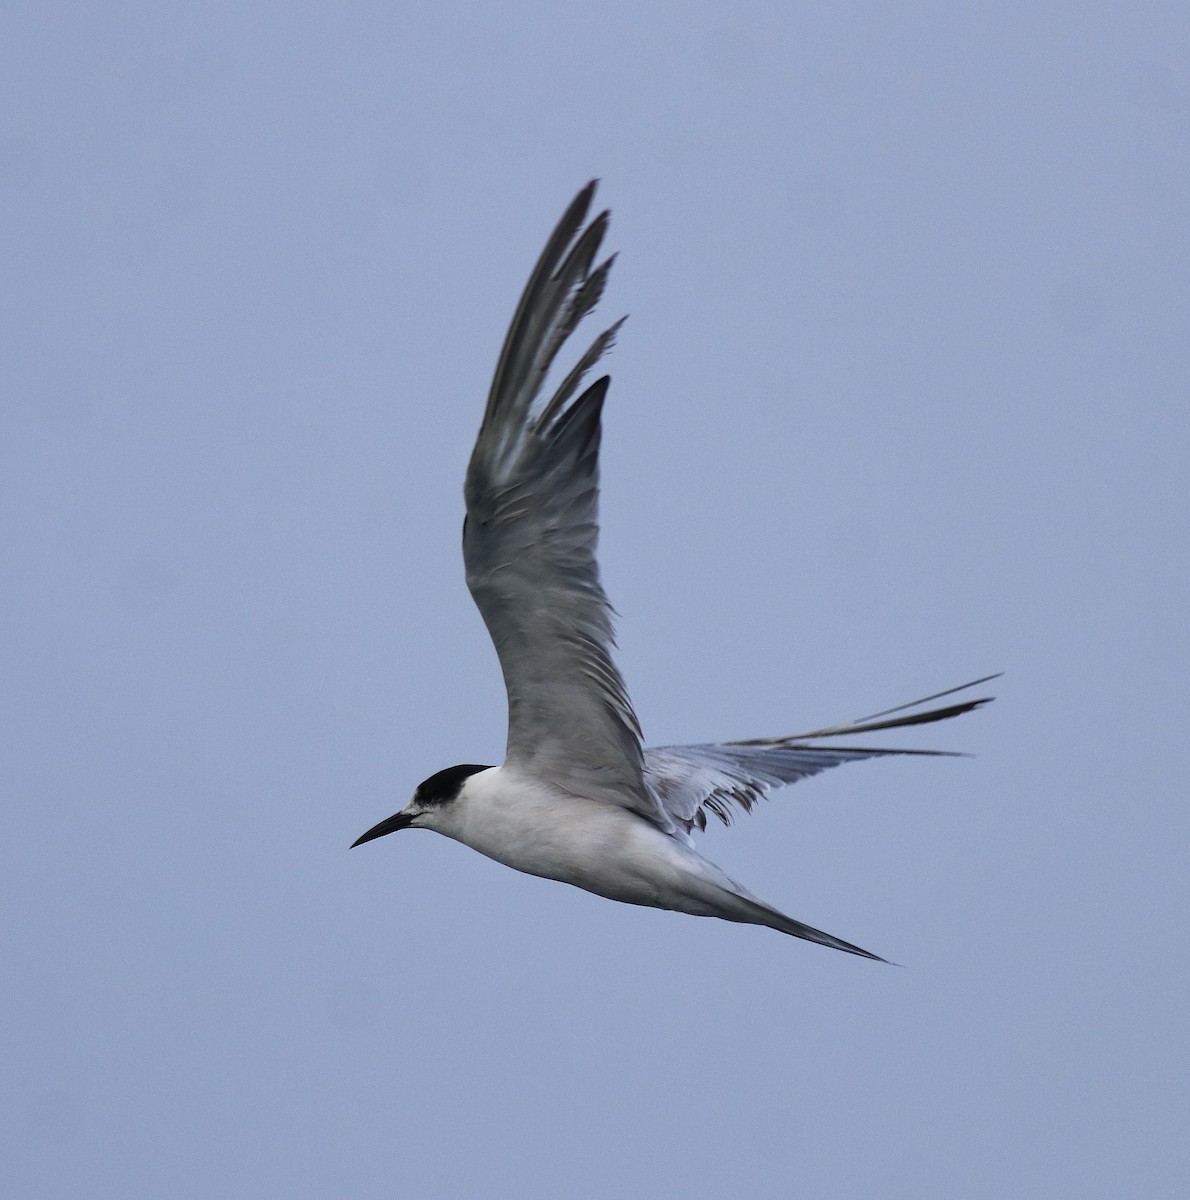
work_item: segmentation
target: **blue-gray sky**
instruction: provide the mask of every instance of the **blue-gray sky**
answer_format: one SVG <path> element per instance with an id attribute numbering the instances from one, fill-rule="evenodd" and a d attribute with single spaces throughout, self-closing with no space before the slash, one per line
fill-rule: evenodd
<path id="1" fill-rule="evenodd" d="M 1184 4 L 511 3 L 496 5 L 8 4 L 1 19 L 0 148 L 4 800 L 0 838 L 3 1193 L 14 1198 L 419 1197 L 1173 1197 L 1187 1180 L 1187 537 L 1188 25 Z M 440 766 L 501 758 L 505 710 L 497 663 L 461 579 L 461 479 L 502 333 L 541 242 L 574 190 L 601 175 L 619 259 L 601 315 L 632 314 L 614 354 L 604 445 L 603 576 L 621 619 L 621 662 L 650 741 L 770 735 L 865 713 L 997 668 L 1007 672 L 991 709 L 909 740 L 977 757 L 859 764 L 791 789 L 704 846 L 728 871 L 787 912 L 906 964 L 887 968 L 758 930 L 625 907 L 511 872 L 426 833 L 346 848 Z"/>

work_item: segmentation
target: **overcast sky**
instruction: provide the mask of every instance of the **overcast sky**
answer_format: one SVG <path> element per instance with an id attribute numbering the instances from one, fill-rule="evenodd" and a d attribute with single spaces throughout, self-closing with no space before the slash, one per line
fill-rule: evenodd
<path id="1" fill-rule="evenodd" d="M 704 1198 L 1182 1197 L 1187 1184 L 1188 750 L 1188 166 L 1190 12 L 1176 3 L 814 3 L 62 4 L 7 3 L 0 19 L 0 469 L 2 677 L 0 1192 L 22 1200 Z M 605 420 L 602 564 L 620 619 L 621 664 L 650 742 L 776 735 L 870 712 L 999 669 L 994 706 L 898 742 L 967 751 L 975 757 L 853 765 L 790 789 L 701 848 L 783 911 L 905 965 L 885 967 L 761 930 L 618 905 L 508 870 L 425 832 L 346 849 L 437 768 L 501 760 L 505 715 L 499 667 L 461 578 L 462 477 L 502 334 L 539 248 L 574 191 L 597 174 L 620 256 L 599 316 L 631 315 L 613 355 Z"/>

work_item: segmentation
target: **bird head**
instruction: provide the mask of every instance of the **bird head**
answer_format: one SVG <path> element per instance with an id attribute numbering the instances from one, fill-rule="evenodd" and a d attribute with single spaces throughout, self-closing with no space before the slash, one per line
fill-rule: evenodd
<path id="1" fill-rule="evenodd" d="M 409 828 L 436 828 L 447 807 L 457 799 L 466 780 L 476 773 L 489 769 L 486 765 L 460 764 L 437 772 L 422 782 L 405 808 L 382 821 L 363 834 L 352 844 L 352 848 L 390 833 Z"/>

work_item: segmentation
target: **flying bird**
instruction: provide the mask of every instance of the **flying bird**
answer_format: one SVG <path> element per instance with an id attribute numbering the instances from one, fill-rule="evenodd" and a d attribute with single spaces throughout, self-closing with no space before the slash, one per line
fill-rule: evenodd
<path id="1" fill-rule="evenodd" d="M 988 703 L 990 696 L 927 709 L 926 704 L 985 682 L 995 675 L 845 724 L 784 737 L 647 748 L 613 653 L 612 611 L 600 581 L 596 556 L 599 443 L 608 375 L 584 387 L 585 377 L 612 345 L 623 319 L 600 333 L 545 399 L 542 387 L 559 352 L 602 296 L 615 255 L 595 263 L 610 220 L 607 210 L 586 222 L 597 180 L 580 191 L 549 238 L 524 290 L 503 344 L 465 481 L 464 557 L 467 583 L 498 653 L 508 697 L 508 733 L 504 765 L 453 765 L 421 782 L 405 808 L 366 831 L 354 846 L 403 829 L 431 829 L 519 871 L 567 883 L 612 900 L 762 926 L 855 955 L 886 961 L 859 947 L 787 916 L 752 894 L 695 850 L 692 835 L 713 815 L 728 824 L 772 790 L 845 763 L 889 755 L 931 755 L 945 752 L 820 744 L 829 739 L 949 719 Z"/>

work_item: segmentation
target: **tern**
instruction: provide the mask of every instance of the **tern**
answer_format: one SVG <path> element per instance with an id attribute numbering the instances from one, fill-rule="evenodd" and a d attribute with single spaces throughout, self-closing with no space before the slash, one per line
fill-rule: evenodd
<path id="1" fill-rule="evenodd" d="M 599 443 L 608 375 L 583 388 L 586 375 L 611 347 L 624 319 L 601 332 L 545 400 L 542 388 L 558 353 L 602 296 L 615 255 L 595 264 L 610 218 L 606 210 L 587 222 L 597 180 L 579 192 L 552 233 L 527 283 L 504 341 L 466 476 L 463 545 L 467 584 L 497 650 L 508 697 L 508 733 L 504 765 L 456 764 L 423 780 L 405 807 L 362 834 L 355 846 L 403 829 L 432 829 L 518 871 L 570 884 L 615 901 L 764 926 L 824 946 L 883 962 L 879 956 L 787 916 L 738 884 L 694 849 L 692 834 L 705 828 L 709 813 L 729 825 L 734 811 L 748 812 L 767 792 L 842 764 L 887 755 L 930 755 L 948 752 L 818 744 L 826 739 L 939 721 L 972 711 L 991 696 L 925 709 L 923 705 L 994 679 L 993 675 L 851 722 L 787 737 L 643 748 L 641 730 L 613 655 L 612 609 L 601 585 L 596 555 Z"/>

